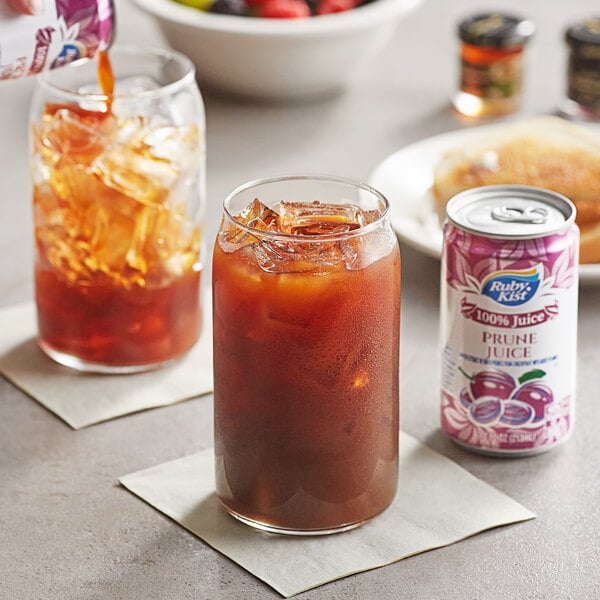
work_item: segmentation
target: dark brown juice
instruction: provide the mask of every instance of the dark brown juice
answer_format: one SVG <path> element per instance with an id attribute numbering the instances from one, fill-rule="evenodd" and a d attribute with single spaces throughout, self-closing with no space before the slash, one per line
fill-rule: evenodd
<path id="1" fill-rule="evenodd" d="M 191 272 L 166 286 L 154 289 L 134 288 L 127 290 L 107 282 L 92 287 L 69 282 L 58 272 L 37 267 L 35 277 L 39 335 L 45 348 L 77 357 L 88 362 L 116 366 L 160 363 L 181 356 L 193 346 L 199 335 L 201 324 L 198 290 L 200 285 L 200 273 Z"/>
<path id="2" fill-rule="evenodd" d="M 319 268 L 319 272 L 266 272 L 257 265 L 251 246 L 225 253 L 217 242 L 214 249 L 213 272 L 215 396 L 215 438 L 217 494 L 230 511 L 276 528 L 306 530 L 334 529 L 365 520 L 383 511 L 394 498 L 397 483 L 400 260 L 397 245 L 385 256 L 364 268 L 349 270 L 339 264 Z"/>

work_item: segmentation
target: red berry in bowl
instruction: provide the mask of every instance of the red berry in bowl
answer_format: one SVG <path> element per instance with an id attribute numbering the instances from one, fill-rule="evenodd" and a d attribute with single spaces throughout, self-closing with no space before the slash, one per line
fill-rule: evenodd
<path id="1" fill-rule="evenodd" d="M 353 9 L 357 6 L 358 2 L 357 0 L 321 0 L 317 3 L 316 14 L 318 15 L 322 15 L 335 13 L 342 12 Z"/>
<path id="2" fill-rule="evenodd" d="M 302 18 L 310 16 L 310 9 L 304 0 L 266 0 L 256 7 L 256 16 L 264 18 Z"/>

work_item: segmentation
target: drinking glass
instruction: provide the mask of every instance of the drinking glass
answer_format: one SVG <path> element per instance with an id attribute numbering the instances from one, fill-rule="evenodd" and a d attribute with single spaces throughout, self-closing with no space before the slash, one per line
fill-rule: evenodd
<path id="1" fill-rule="evenodd" d="M 195 81 L 193 64 L 176 52 L 149 48 L 116 47 L 109 51 L 115 78 L 114 96 L 105 95 L 99 87 L 96 61 L 83 61 L 39 76 L 31 107 L 32 184 L 35 237 L 35 290 L 40 348 L 58 363 L 80 370 L 119 373 L 135 372 L 164 365 L 184 355 L 196 343 L 201 327 L 200 284 L 201 269 L 201 234 L 205 195 L 205 119 L 203 103 Z"/>
<path id="2" fill-rule="evenodd" d="M 267 531 L 300 535 L 326 534 L 351 529 L 384 511 L 396 493 L 398 464 L 400 273 L 400 255 L 396 238 L 391 228 L 388 202 L 383 195 L 367 185 L 347 179 L 325 176 L 296 175 L 249 182 L 232 192 L 224 201 L 224 211 L 213 254 L 214 412 L 217 496 L 228 512 L 245 523 Z"/>

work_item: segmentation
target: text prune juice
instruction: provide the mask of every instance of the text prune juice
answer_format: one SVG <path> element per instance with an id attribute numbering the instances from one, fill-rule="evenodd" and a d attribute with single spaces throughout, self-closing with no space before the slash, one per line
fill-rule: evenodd
<path id="1" fill-rule="evenodd" d="M 574 223 L 575 207 L 567 198 L 549 191 L 525 186 L 485 186 L 458 194 L 448 204 L 442 258 L 441 289 L 441 333 L 442 353 L 441 426 L 444 433 L 460 445 L 480 453 L 519 456 L 545 451 L 566 439 L 572 431 L 574 412 L 577 320 L 579 231 Z"/>
<path id="2" fill-rule="evenodd" d="M 237 206 L 226 207 L 213 255 L 214 390 L 216 490 L 220 501 L 233 516 L 252 526 L 279 533 L 308 534 L 332 533 L 354 527 L 387 509 L 396 492 L 398 461 L 398 404 L 400 257 L 397 241 L 389 223 L 387 202 L 370 188 L 340 179 L 299 177 L 257 181 L 229 197 L 239 200 Z M 371 198 L 365 209 L 359 206 Z"/>

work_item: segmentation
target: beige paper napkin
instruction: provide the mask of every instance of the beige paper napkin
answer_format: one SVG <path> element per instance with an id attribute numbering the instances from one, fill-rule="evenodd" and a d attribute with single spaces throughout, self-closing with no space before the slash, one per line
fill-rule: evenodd
<path id="1" fill-rule="evenodd" d="M 358 529 L 330 536 L 304 538 L 264 534 L 238 522 L 222 510 L 214 493 L 213 449 L 207 450 L 122 477 L 119 483 L 174 520 L 287 597 L 348 575 L 385 565 L 415 554 L 450 544 L 487 529 L 533 518 L 534 514 L 501 492 L 473 476 L 455 463 L 430 449 L 408 435 L 400 433 L 400 478 L 397 497 L 388 510 Z"/>
<path id="2" fill-rule="evenodd" d="M 150 372 L 126 375 L 83 374 L 59 365 L 44 355 L 36 343 L 36 317 L 34 303 L 28 303 L 0 309 L 0 371 L 6 378 L 76 429 L 142 410 L 168 405 L 200 395 L 211 392 L 213 387 L 212 368 L 212 337 L 210 317 L 210 297 L 203 304 L 204 316 L 203 331 L 200 339 L 193 349 L 180 361 L 170 366 Z"/>

